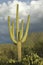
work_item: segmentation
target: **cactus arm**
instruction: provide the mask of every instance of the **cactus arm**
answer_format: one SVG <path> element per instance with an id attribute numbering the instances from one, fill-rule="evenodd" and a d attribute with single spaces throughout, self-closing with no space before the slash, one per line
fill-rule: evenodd
<path id="1" fill-rule="evenodd" d="M 12 31 L 12 26 L 10 29 L 10 36 L 13 42 L 15 42 L 16 45 L 17 43 L 17 42 L 14 38 Z"/>
<path id="2" fill-rule="evenodd" d="M 26 40 L 28 33 L 29 26 L 30 22 L 30 16 L 28 14 L 28 18 L 26 27 L 26 31 L 24 35 L 24 37 L 23 37 L 21 42 L 27 41 Z"/>
<path id="3" fill-rule="evenodd" d="M 12 22 L 12 32 L 13 38 L 15 38 L 14 33 L 14 19 Z"/>
<path id="4" fill-rule="evenodd" d="M 13 39 L 15 38 L 14 37 L 12 33 L 12 26 L 10 26 L 10 16 L 8 16 L 8 27 L 11 39 L 13 40 L 13 43 L 14 41 L 16 45 L 17 41 Z"/>
<path id="5" fill-rule="evenodd" d="M 22 22 L 22 27 L 20 31 L 20 41 L 22 39 L 23 35 L 23 24 L 24 24 L 22 19 L 21 24 Z"/>
<path id="6" fill-rule="evenodd" d="M 10 30 L 9 31 L 11 40 L 13 40 L 12 31 L 12 26 L 10 26 Z"/>
<path id="7" fill-rule="evenodd" d="M 18 3 L 17 5 L 16 16 L 16 25 L 17 37 L 17 41 L 18 39 L 18 37 L 19 27 L 18 20 L 19 22 L 18 11 Z"/>

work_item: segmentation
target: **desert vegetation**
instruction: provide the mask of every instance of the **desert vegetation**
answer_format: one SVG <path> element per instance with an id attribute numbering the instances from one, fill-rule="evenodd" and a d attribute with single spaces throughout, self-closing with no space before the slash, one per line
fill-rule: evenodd
<path id="1" fill-rule="evenodd" d="M 17 65 L 43 65 L 43 33 L 39 32 L 41 33 L 32 33 L 28 35 L 30 36 L 28 36 L 26 41 L 23 45 L 22 43 L 22 60 L 19 64 L 18 62 L 17 53 L 17 49 L 16 45 L 12 44 L 14 43 L 10 44 L 11 43 L 4 44 L 0 44 L 0 65 L 10 65 L 10 64 L 14 65 L 12 64 Z"/>

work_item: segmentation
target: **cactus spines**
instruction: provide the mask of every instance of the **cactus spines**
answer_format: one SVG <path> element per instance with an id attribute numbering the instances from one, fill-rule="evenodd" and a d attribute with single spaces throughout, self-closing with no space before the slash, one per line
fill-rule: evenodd
<path id="1" fill-rule="evenodd" d="M 19 18 L 18 9 L 19 5 L 17 4 L 16 17 L 16 30 L 17 40 L 15 40 L 14 31 L 14 20 L 12 21 L 12 25 L 10 25 L 10 16 L 8 16 L 8 27 L 10 35 L 11 38 L 15 45 L 16 44 L 17 45 L 18 55 L 18 60 L 20 63 L 21 59 L 21 42 L 22 44 L 25 40 L 26 41 L 27 36 L 29 27 L 30 20 L 30 16 L 28 15 L 27 23 L 26 27 L 26 31 L 24 35 L 23 36 L 23 32 L 24 28 L 23 30 L 24 22 L 24 20 L 21 21 L 22 25 L 20 26 L 22 26 L 20 30 L 19 27 Z"/>

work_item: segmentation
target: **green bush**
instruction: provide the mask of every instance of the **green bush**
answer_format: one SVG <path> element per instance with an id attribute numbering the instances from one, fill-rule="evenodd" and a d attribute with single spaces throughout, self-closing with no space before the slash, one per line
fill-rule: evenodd
<path id="1" fill-rule="evenodd" d="M 23 61 L 24 65 L 42 65 L 42 60 L 36 53 L 32 53 L 28 56 L 27 54 L 25 58 L 23 58 L 22 63 Z"/>

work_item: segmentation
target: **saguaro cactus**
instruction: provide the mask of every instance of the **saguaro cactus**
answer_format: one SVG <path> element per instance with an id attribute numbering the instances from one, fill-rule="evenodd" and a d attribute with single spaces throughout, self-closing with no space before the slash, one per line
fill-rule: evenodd
<path id="1" fill-rule="evenodd" d="M 11 39 L 14 43 L 15 44 L 17 45 L 18 55 L 18 60 L 20 63 L 21 59 L 21 42 L 22 44 L 25 40 L 26 42 L 26 40 L 28 33 L 29 26 L 30 20 L 30 16 L 28 15 L 27 23 L 26 30 L 23 36 L 23 24 L 24 24 L 22 19 L 21 23 L 22 21 L 22 26 L 20 30 L 19 27 L 19 18 L 18 9 L 19 5 L 17 4 L 16 17 L 16 30 L 17 40 L 15 40 L 14 31 L 14 21 L 12 21 L 12 25 L 10 25 L 10 16 L 8 16 L 8 27 Z"/>

